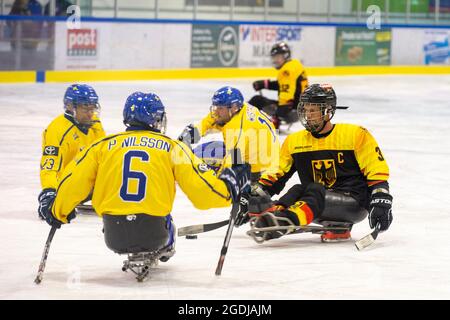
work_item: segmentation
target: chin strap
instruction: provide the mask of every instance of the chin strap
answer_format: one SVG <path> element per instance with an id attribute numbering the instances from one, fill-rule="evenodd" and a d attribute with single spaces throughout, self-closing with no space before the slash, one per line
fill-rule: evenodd
<path id="1" fill-rule="evenodd" d="M 324 128 L 326 125 L 327 121 L 323 121 L 321 126 L 315 130 L 313 131 L 311 131 L 311 133 L 316 134 L 320 133 Z"/>

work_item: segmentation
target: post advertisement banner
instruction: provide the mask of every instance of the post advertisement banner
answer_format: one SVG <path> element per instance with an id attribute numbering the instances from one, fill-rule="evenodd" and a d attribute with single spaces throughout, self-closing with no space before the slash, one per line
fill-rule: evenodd
<path id="1" fill-rule="evenodd" d="M 80 29 L 68 29 L 65 22 L 58 22 L 55 31 L 55 70 L 81 70 L 98 69 L 98 70 L 184 68 L 189 68 L 190 36 L 191 24 L 180 24 L 176 25 L 164 24 L 128 23 L 125 29 L 122 23 L 108 23 L 84 22 Z"/>

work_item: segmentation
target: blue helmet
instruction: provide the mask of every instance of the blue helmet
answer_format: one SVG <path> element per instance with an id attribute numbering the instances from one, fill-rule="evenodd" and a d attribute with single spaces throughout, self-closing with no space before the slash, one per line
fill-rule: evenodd
<path id="1" fill-rule="evenodd" d="M 64 103 L 65 109 L 69 105 L 73 105 L 75 108 L 80 105 L 98 105 L 98 101 L 99 99 L 97 94 L 94 89 L 90 86 L 85 84 L 73 84 L 67 88 L 64 97 Z"/>
<path id="2" fill-rule="evenodd" d="M 215 92 L 212 98 L 212 105 L 215 106 L 226 106 L 229 108 L 236 104 L 237 105 L 239 109 L 243 106 L 244 100 L 242 93 L 237 89 L 229 86 L 227 86 L 219 89 Z"/>
<path id="3" fill-rule="evenodd" d="M 95 118 L 99 116 L 100 110 L 99 99 L 97 94 L 94 89 L 90 86 L 85 84 L 72 84 L 67 88 L 63 99 L 64 105 L 65 114 L 73 119 L 74 122 L 82 128 L 87 129 L 92 126 L 95 122 L 99 121 Z M 77 114 L 79 106 L 86 109 L 95 112 L 88 118 L 83 117 L 79 118 Z"/>
<path id="4" fill-rule="evenodd" d="M 165 108 L 160 98 L 156 94 L 150 93 L 134 92 L 127 98 L 123 112 L 123 121 L 126 126 L 139 126 L 150 127 L 158 130 L 164 133 L 166 124 Z"/>
<path id="5" fill-rule="evenodd" d="M 222 165 L 226 150 L 225 145 L 223 141 L 210 141 L 205 143 L 198 145 L 193 151 L 195 155 L 203 160 L 210 167 L 214 170 L 217 171 L 220 167 Z"/>

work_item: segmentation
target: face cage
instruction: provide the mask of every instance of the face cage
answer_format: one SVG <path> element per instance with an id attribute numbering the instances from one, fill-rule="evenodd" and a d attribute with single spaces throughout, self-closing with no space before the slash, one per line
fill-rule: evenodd
<path id="1" fill-rule="evenodd" d="M 72 111 L 68 110 L 67 106 L 66 104 L 64 108 L 65 110 L 65 114 L 68 115 L 73 118 L 74 121 L 78 124 L 85 127 L 91 127 L 94 123 L 98 122 L 98 118 L 100 117 L 101 107 L 99 103 L 82 103 L 78 104 L 69 104 L 72 105 Z M 94 105 L 94 113 L 92 118 L 90 121 L 81 123 L 77 120 L 76 116 L 76 112 L 77 108 L 82 107 L 91 106 Z"/>
<path id="2" fill-rule="evenodd" d="M 167 117 L 165 112 L 160 116 L 158 116 L 159 120 L 158 118 L 155 123 L 152 127 L 155 129 L 160 131 L 160 133 L 165 134 L 167 127 Z"/>
<path id="3" fill-rule="evenodd" d="M 229 118 L 224 123 L 228 122 L 231 118 L 232 117 L 231 110 L 232 106 L 223 106 L 211 105 L 210 108 L 210 112 L 213 119 L 218 120 L 216 113 L 216 110 L 219 108 L 226 108 L 228 111 Z"/>
<path id="4" fill-rule="evenodd" d="M 274 55 L 271 55 L 271 62 L 273 66 L 277 69 L 280 69 L 284 64 L 285 63 L 289 60 L 289 53 L 285 52 L 287 53 L 278 53 Z M 275 55 L 276 56 L 282 56 L 284 60 L 284 61 L 279 64 L 276 64 L 274 60 Z"/>
<path id="5" fill-rule="evenodd" d="M 305 103 L 300 102 L 297 109 L 298 116 L 300 121 L 307 131 L 313 133 L 317 133 L 321 131 L 325 126 L 326 122 L 330 121 L 334 117 L 335 109 L 327 103 L 313 103 L 305 102 L 310 106 L 316 106 L 320 107 L 321 116 L 321 120 L 319 124 L 315 124 L 309 123 L 306 117 L 306 111 L 304 108 Z M 329 117 L 328 120 L 324 120 L 328 114 Z"/>

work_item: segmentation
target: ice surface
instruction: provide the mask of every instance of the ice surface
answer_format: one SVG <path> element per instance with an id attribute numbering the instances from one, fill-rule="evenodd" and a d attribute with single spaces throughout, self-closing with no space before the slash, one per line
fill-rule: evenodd
<path id="1" fill-rule="evenodd" d="M 394 197 L 394 221 L 388 232 L 380 234 L 375 245 L 359 253 L 352 242 L 336 244 L 321 244 L 319 236 L 308 234 L 293 235 L 259 245 L 245 235 L 246 227 L 235 228 L 221 278 L 214 275 L 226 228 L 199 235 L 197 240 L 177 239 L 177 254 L 168 263 L 162 263 L 152 271 L 151 280 L 138 284 L 132 275 L 121 271 L 123 257 L 108 250 L 103 241 L 101 220 L 93 216 L 79 216 L 73 222 L 57 231 L 49 255 L 43 281 L 39 287 L 33 283 L 49 228 L 37 218 L 37 196 L 40 191 L 39 170 L 42 131 L 53 118 L 62 112 L 62 97 L 67 84 L 0 84 L 0 205 L 1 240 L 0 245 L 0 299 L 7 299 L 231 299 L 450 299 L 450 170 L 450 143 L 447 137 L 450 127 L 450 76 L 363 76 L 357 77 L 315 77 L 310 81 L 332 83 L 338 95 L 339 104 L 351 106 L 347 111 L 338 110 L 334 121 L 360 124 L 368 128 L 380 144 L 391 170 L 391 191 Z M 252 94 L 251 81 L 222 81 L 179 80 L 118 83 L 114 82 L 93 83 L 101 99 L 103 124 L 108 134 L 123 130 L 122 107 L 127 95 L 136 90 L 156 92 L 167 106 L 169 136 L 176 137 L 187 124 L 197 121 L 208 112 L 211 94 L 224 84 L 234 85 L 242 90 L 248 100 Z M 178 192 L 173 211 L 176 226 L 219 221 L 227 218 L 230 209 L 219 209 L 200 212 L 193 207 L 182 192 Z M 365 220 L 353 228 L 352 236 L 355 241 L 371 231 Z"/>

